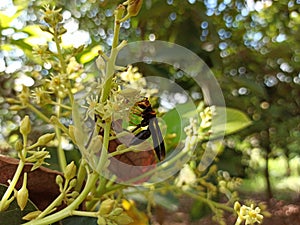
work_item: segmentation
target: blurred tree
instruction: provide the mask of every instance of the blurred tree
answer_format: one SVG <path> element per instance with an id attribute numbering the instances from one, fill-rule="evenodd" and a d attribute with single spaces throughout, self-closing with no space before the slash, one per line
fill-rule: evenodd
<path id="1" fill-rule="evenodd" d="M 299 88 L 300 80 L 300 44 L 299 40 L 300 34 L 299 28 L 300 21 L 299 0 L 263 0 L 259 1 L 251 0 L 181 0 L 145 0 L 142 10 L 138 17 L 122 23 L 121 35 L 131 41 L 140 40 L 163 40 L 177 43 L 190 49 L 204 59 L 214 72 L 221 85 L 228 106 L 243 110 L 253 119 L 254 125 L 236 136 L 240 140 L 249 140 L 250 149 L 259 146 L 266 160 L 265 173 L 267 179 L 268 197 L 272 196 L 268 165 L 268 159 L 284 154 L 288 160 L 299 154 L 300 126 Z M 34 71 L 42 72 L 46 75 L 50 73 L 46 64 L 42 67 L 31 67 L 31 57 L 25 59 L 24 55 L 30 56 L 31 46 L 24 40 L 33 35 L 25 29 L 32 23 L 38 22 L 39 6 L 49 1 L 31 1 L 25 4 L 22 0 L 13 2 L 20 7 L 23 17 L 22 24 L 16 25 L 12 21 L 8 22 L 1 14 L 1 41 L 7 45 L 1 45 L 0 64 L 1 97 L 0 102 L 3 106 L 0 113 L 7 116 L 8 108 L 4 101 L 3 97 L 14 95 L 12 87 L 16 83 L 11 79 L 25 74 L 31 77 Z M 77 1 L 57 0 L 50 3 L 63 8 L 65 19 L 78 26 L 78 29 L 87 31 L 89 38 L 84 44 L 88 45 L 82 55 L 92 51 L 95 46 L 100 45 L 107 47 L 111 46 L 112 36 L 112 17 L 114 8 L 120 1 L 99 0 L 87 0 Z M 189 80 L 174 77 L 177 82 L 194 92 L 193 87 Z M 162 69 L 154 72 L 173 77 L 175 72 Z M 20 62 L 13 71 L 9 71 L 9 65 L 16 61 Z M 89 63 L 96 55 L 80 59 L 84 63 Z M 7 127 L 7 120 L 2 119 L 2 128 Z M 76 32 L 74 37 L 80 40 L 82 36 Z M 251 150 L 246 152 L 244 149 L 243 154 L 251 154 Z M 146 75 L 148 70 L 144 68 L 142 70 Z M 230 146 L 235 148 L 238 142 Z"/>

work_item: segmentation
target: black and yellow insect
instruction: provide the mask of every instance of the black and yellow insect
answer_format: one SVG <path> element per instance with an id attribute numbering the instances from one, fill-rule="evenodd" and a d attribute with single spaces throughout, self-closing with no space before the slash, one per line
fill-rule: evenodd
<path id="1" fill-rule="evenodd" d="M 152 136 L 154 150 L 159 161 L 162 161 L 165 157 L 165 147 L 164 142 L 160 128 L 158 124 L 158 121 L 156 117 L 156 112 L 153 110 L 148 98 L 144 97 L 141 101 L 138 101 L 135 105 L 141 109 L 142 110 L 140 114 L 142 118 L 141 122 L 137 125 L 136 126 L 132 131 L 133 132 L 137 131 L 140 128 L 146 128 L 135 135 L 130 144 L 132 145 L 136 145 L 141 143 L 147 139 L 151 136 Z"/>

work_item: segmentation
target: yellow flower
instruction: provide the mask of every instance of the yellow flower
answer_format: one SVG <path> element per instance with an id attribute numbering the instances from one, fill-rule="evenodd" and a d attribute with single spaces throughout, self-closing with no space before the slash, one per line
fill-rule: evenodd
<path id="1" fill-rule="evenodd" d="M 234 210 L 237 212 L 238 216 L 237 220 L 235 224 L 235 225 L 239 225 L 243 222 L 241 221 L 245 221 L 245 225 L 251 225 L 255 223 L 261 223 L 263 220 L 263 215 L 260 214 L 261 210 L 259 207 L 254 208 L 254 205 L 252 204 L 251 203 L 250 207 L 245 205 L 241 206 L 240 205 L 237 201 L 234 206 Z"/>

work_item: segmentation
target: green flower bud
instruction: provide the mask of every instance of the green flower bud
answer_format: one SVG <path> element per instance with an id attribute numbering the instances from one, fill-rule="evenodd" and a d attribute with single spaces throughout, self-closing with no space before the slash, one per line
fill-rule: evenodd
<path id="1" fill-rule="evenodd" d="M 107 224 L 105 219 L 103 217 L 99 216 L 97 220 L 97 224 L 100 225 L 106 225 Z"/>
<path id="2" fill-rule="evenodd" d="M 49 32 L 49 27 L 45 25 L 39 25 L 39 26 L 42 31 Z"/>
<path id="3" fill-rule="evenodd" d="M 35 211 L 31 212 L 27 214 L 23 217 L 21 218 L 24 220 L 32 220 L 38 217 L 41 213 L 41 211 Z"/>
<path id="4" fill-rule="evenodd" d="M 13 98 L 7 98 L 5 99 L 7 103 L 14 104 L 18 104 L 21 102 Z"/>
<path id="5" fill-rule="evenodd" d="M 12 105 L 14 106 L 10 106 L 9 109 L 9 110 L 14 111 L 18 111 L 23 109 L 25 108 L 19 105 Z"/>
<path id="6" fill-rule="evenodd" d="M 70 195 L 71 198 L 75 199 L 79 194 L 77 191 L 73 191 Z"/>
<path id="7" fill-rule="evenodd" d="M 21 122 L 20 128 L 20 132 L 23 136 L 27 136 L 31 131 L 31 127 L 30 120 L 28 115 L 27 114 Z"/>
<path id="8" fill-rule="evenodd" d="M 76 168 L 77 170 L 75 163 L 74 165 L 74 161 L 73 161 L 69 164 L 68 164 L 65 170 L 64 177 L 68 180 L 70 180 L 75 177 L 76 173 Z"/>
<path id="9" fill-rule="evenodd" d="M 63 184 L 63 179 L 61 175 L 57 175 L 56 178 L 56 184 L 61 185 Z"/>
<path id="10" fill-rule="evenodd" d="M 28 201 L 28 195 L 29 197 L 27 186 L 26 188 L 27 182 L 27 173 L 24 173 L 23 184 L 21 188 L 17 193 L 17 202 L 21 210 L 22 211 L 23 211 Z"/>
<path id="11" fill-rule="evenodd" d="M 15 144 L 15 149 L 17 152 L 21 152 L 23 148 L 23 144 L 21 140 L 17 140 Z"/>
<path id="12" fill-rule="evenodd" d="M 6 201 L 4 203 L 1 209 L 1 211 L 4 211 L 10 206 L 11 202 L 16 198 L 13 196 Z"/>
<path id="13" fill-rule="evenodd" d="M 241 206 L 239 202 L 237 200 L 234 204 L 234 209 L 236 212 L 240 211 Z"/>
<path id="14" fill-rule="evenodd" d="M 105 199 L 107 200 L 104 200 L 101 204 L 99 211 L 99 215 L 104 215 L 109 214 L 112 210 L 115 203 L 115 200 L 109 199 Z"/>
<path id="15" fill-rule="evenodd" d="M 48 22 L 46 23 L 51 24 L 51 22 L 52 22 L 50 18 L 46 17 L 44 17 L 45 22 Z"/>
<path id="16" fill-rule="evenodd" d="M 125 213 L 124 213 L 120 215 L 115 218 L 114 219 L 115 222 L 119 225 L 125 225 L 129 224 L 133 222 L 133 219 L 130 217 Z"/>
<path id="17" fill-rule="evenodd" d="M 118 216 L 122 213 L 123 213 L 124 210 L 123 209 L 118 207 L 118 208 L 113 209 L 111 213 L 108 215 L 113 216 Z"/>
<path id="18" fill-rule="evenodd" d="M 136 16 L 139 12 L 143 3 L 143 0 L 128 0 L 127 3 L 128 1 L 127 11 L 130 16 Z"/>
<path id="19" fill-rule="evenodd" d="M 75 187 L 77 182 L 77 179 L 72 179 L 69 184 L 70 187 Z"/>
<path id="20" fill-rule="evenodd" d="M 54 136 L 55 138 L 55 133 L 51 133 L 49 134 L 45 134 L 40 137 L 39 138 L 37 142 L 37 145 L 45 145 L 52 140 L 53 140 Z"/>
<path id="21" fill-rule="evenodd" d="M 63 27 L 59 29 L 59 34 L 62 35 L 66 33 L 67 31 L 68 30 Z"/>

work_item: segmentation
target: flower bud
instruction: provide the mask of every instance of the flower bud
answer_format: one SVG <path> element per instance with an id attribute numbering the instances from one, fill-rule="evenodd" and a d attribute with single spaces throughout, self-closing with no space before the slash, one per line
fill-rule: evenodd
<path id="1" fill-rule="evenodd" d="M 118 207 L 118 208 L 113 209 L 111 213 L 108 215 L 113 216 L 119 216 L 124 210 L 123 209 Z"/>
<path id="2" fill-rule="evenodd" d="M 77 170 L 75 163 L 74 165 L 74 161 L 73 161 L 69 164 L 68 164 L 65 170 L 64 177 L 68 180 L 70 180 L 75 177 L 76 173 L 76 168 Z"/>
<path id="3" fill-rule="evenodd" d="M 5 99 L 7 103 L 14 104 L 18 104 L 21 102 L 13 98 L 7 98 Z"/>
<path id="4" fill-rule="evenodd" d="M 133 222 L 133 219 L 130 217 L 125 213 L 122 214 L 118 216 L 114 219 L 115 222 L 120 225 L 124 225 L 129 224 Z"/>
<path id="5" fill-rule="evenodd" d="M 59 184 L 63 184 L 63 179 L 61 175 L 57 175 L 56 178 L 56 184 L 61 185 Z"/>
<path id="6" fill-rule="evenodd" d="M 143 3 L 143 0 L 127 0 L 129 1 L 128 3 L 127 10 L 128 14 L 132 17 L 132 16 L 136 16 L 139 12 Z"/>
<path id="7" fill-rule="evenodd" d="M 21 140 L 17 140 L 14 147 L 16 148 L 14 149 L 18 152 L 21 152 L 23 148 L 23 144 Z"/>
<path id="8" fill-rule="evenodd" d="M 99 216 L 97 220 L 97 224 L 100 225 L 106 225 L 107 224 L 105 219 L 103 217 Z"/>
<path id="9" fill-rule="evenodd" d="M 112 210 L 115 203 L 115 200 L 109 199 L 105 199 L 107 200 L 104 200 L 101 204 L 99 211 L 99 215 L 104 215 L 109 214 Z"/>
<path id="10" fill-rule="evenodd" d="M 37 142 L 37 145 L 45 145 L 49 142 L 55 137 L 55 133 L 51 133 L 49 134 L 45 134 L 40 137 L 39 138 Z"/>
<path id="11" fill-rule="evenodd" d="M 77 191 L 73 191 L 70 195 L 71 198 L 75 199 L 79 194 Z"/>
<path id="12" fill-rule="evenodd" d="M 63 27 L 59 29 L 59 34 L 62 35 L 66 33 L 67 31 L 68 30 Z"/>
<path id="13" fill-rule="evenodd" d="M 239 202 L 237 200 L 234 204 L 234 210 L 237 212 L 240 210 L 241 206 Z"/>
<path id="14" fill-rule="evenodd" d="M 77 182 L 77 179 L 72 179 L 69 184 L 70 187 L 75 187 Z"/>
<path id="15" fill-rule="evenodd" d="M 41 211 L 35 211 L 31 212 L 27 214 L 23 217 L 21 218 L 24 220 L 32 220 L 38 217 L 41 213 Z"/>
<path id="16" fill-rule="evenodd" d="M 28 190 L 26 186 L 27 184 L 27 173 L 24 173 L 23 182 L 23 184 L 21 188 L 17 193 L 17 202 L 21 210 L 22 211 L 23 211 L 28 201 Z"/>
<path id="17" fill-rule="evenodd" d="M 14 106 L 10 106 L 9 109 L 11 111 L 19 111 L 25 108 L 19 105 L 12 105 Z"/>
<path id="18" fill-rule="evenodd" d="M 45 25 L 39 25 L 39 26 L 42 31 L 49 32 L 49 27 Z"/>
<path id="19" fill-rule="evenodd" d="M 21 122 L 20 128 L 20 132 L 23 136 L 27 136 L 31 131 L 31 127 L 30 120 L 28 115 L 27 114 Z"/>

